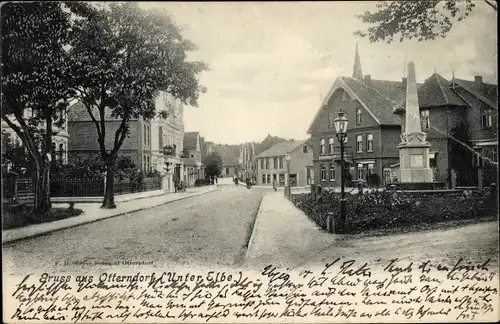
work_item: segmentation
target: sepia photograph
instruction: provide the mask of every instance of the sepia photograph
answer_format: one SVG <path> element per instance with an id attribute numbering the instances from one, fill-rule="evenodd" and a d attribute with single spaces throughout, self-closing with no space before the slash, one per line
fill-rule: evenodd
<path id="1" fill-rule="evenodd" d="M 1 3 L 1 62 L 2 318 L 5 323 L 372 323 L 495 322 L 500 321 L 499 292 L 497 0 L 438 0 L 434 1 L 368 1 L 188 2 L 10 1 Z"/>

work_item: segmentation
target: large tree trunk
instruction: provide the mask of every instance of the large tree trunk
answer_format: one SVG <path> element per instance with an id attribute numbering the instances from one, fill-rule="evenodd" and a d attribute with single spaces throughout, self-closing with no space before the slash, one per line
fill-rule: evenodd
<path id="1" fill-rule="evenodd" d="M 105 161 L 106 169 L 106 179 L 104 196 L 103 203 L 101 207 L 101 208 L 110 209 L 116 208 L 116 206 L 114 202 L 114 173 L 115 163 L 114 159 L 110 158 L 109 158 Z"/>
<path id="2" fill-rule="evenodd" d="M 35 186 L 34 209 L 34 215 L 33 215 L 35 219 L 43 218 L 49 211 L 51 207 L 50 198 L 50 193 L 48 184 L 49 182 L 49 171 L 48 164 L 43 160 L 41 161 L 36 161 L 36 173 Z"/>
<path id="3" fill-rule="evenodd" d="M 44 121 L 46 121 L 45 146 L 42 152 L 42 157 L 36 161 L 37 177 L 35 181 L 35 196 L 34 213 L 36 217 L 43 217 L 51 209 L 50 194 L 50 168 L 51 162 L 47 158 L 47 153 L 51 154 L 52 140 L 52 116 L 50 116 Z"/>

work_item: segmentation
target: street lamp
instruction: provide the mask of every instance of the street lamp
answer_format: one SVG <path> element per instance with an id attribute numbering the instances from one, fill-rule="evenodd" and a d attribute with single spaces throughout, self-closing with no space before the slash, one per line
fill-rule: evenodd
<path id="1" fill-rule="evenodd" d="M 345 140 L 347 136 L 347 130 L 348 120 L 343 111 L 342 110 L 338 112 L 338 117 L 333 120 L 333 122 L 336 132 L 336 136 L 340 143 L 341 159 L 341 189 L 340 212 L 340 232 L 346 232 L 345 205 L 345 178 L 344 171 L 345 173 L 344 158 L 344 146 Z"/>
<path id="2" fill-rule="evenodd" d="M 289 169 L 291 157 L 290 153 L 286 153 L 285 158 L 287 166 L 287 174 L 286 193 L 287 197 L 290 197 L 290 167 Z"/>

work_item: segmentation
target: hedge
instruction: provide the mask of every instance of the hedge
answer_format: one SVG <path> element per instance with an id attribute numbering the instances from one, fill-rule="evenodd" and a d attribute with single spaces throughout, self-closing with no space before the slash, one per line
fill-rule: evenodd
<path id="1" fill-rule="evenodd" d="M 498 213 L 495 193 L 490 193 L 489 190 L 466 192 L 468 191 L 406 192 L 385 190 L 387 191 L 375 191 L 363 194 L 346 194 L 346 220 L 347 230 L 352 233 L 373 229 L 386 228 L 423 223 L 431 223 L 451 220 L 468 219 L 494 215 Z M 336 219 L 340 214 L 340 193 L 325 192 L 319 201 L 314 201 L 311 194 L 302 194 L 292 195 L 292 201 L 320 226 L 326 230 L 327 214 L 331 213 Z"/>

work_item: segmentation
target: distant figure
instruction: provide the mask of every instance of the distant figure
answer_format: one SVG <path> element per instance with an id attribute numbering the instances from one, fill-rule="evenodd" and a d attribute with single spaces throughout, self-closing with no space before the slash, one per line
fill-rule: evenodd
<path id="1" fill-rule="evenodd" d="M 218 182 L 218 177 L 215 177 L 215 184 L 219 183 Z"/>
<path id="2" fill-rule="evenodd" d="M 247 178 L 246 181 L 247 189 L 250 189 L 251 187 L 251 182 L 249 178 Z"/>
<path id="3" fill-rule="evenodd" d="M 273 181 L 273 187 L 274 191 L 278 191 L 277 190 L 276 184 L 277 185 L 275 178 Z"/>
<path id="4" fill-rule="evenodd" d="M 235 177 L 234 180 L 235 185 L 237 186 L 238 184 L 238 177 Z"/>
<path id="5" fill-rule="evenodd" d="M 178 189 L 178 181 L 176 178 L 174 181 L 174 192 L 177 193 Z"/>

